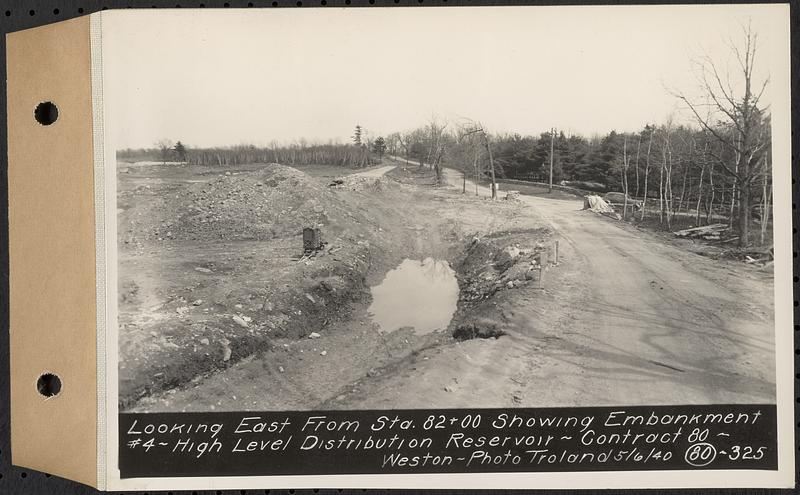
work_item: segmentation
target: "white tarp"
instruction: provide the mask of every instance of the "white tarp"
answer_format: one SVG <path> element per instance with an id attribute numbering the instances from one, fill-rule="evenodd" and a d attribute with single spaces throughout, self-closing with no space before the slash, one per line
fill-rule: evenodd
<path id="1" fill-rule="evenodd" d="M 586 195 L 584 198 L 584 210 L 588 209 L 596 213 L 602 214 L 620 220 L 621 216 L 615 212 L 612 206 L 607 203 L 603 198 L 598 195 Z"/>

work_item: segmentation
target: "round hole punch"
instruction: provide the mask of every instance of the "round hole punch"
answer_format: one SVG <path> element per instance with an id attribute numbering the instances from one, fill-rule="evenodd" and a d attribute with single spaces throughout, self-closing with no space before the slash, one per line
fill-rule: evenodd
<path id="1" fill-rule="evenodd" d="M 56 375 L 52 373 L 43 373 L 37 381 L 37 391 L 43 396 L 49 398 L 57 396 L 61 392 L 62 384 L 60 378 Z"/>
<path id="2" fill-rule="evenodd" d="M 37 122 L 44 126 L 47 126 L 55 123 L 58 118 L 58 109 L 54 103 L 47 101 L 38 104 L 34 111 L 34 117 Z"/>

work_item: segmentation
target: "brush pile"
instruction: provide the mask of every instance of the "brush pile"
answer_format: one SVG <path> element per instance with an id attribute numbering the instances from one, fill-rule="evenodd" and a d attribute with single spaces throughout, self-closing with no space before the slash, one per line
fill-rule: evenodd
<path id="1" fill-rule="evenodd" d="M 706 240 L 721 240 L 723 234 L 731 229 L 727 224 L 720 223 L 691 228 L 673 232 L 674 235 L 678 237 L 689 238 L 698 238 Z"/>

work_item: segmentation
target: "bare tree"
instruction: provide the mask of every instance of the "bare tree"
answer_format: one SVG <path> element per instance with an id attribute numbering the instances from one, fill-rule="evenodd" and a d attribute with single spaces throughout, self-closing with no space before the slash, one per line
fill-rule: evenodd
<path id="1" fill-rule="evenodd" d="M 491 182 L 491 199 L 497 199 L 497 190 L 495 172 L 495 166 L 491 144 L 489 136 L 480 122 L 474 122 L 470 121 L 463 131 L 463 135 L 466 136 L 475 134 L 481 137 L 483 144 L 488 156 Z"/>
<path id="2" fill-rule="evenodd" d="M 427 126 L 428 134 L 428 160 L 435 173 L 435 183 L 437 186 L 442 184 L 442 176 L 441 163 L 445 149 L 445 132 L 447 127 L 447 123 L 440 124 L 434 116 Z"/>
<path id="3" fill-rule="evenodd" d="M 628 138 L 627 134 L 624 135 L 623 150 L 623 157 L 621 171 L 621 180 L 623 188 L 624 197 L 623 202 L 623 219 L 627 217 L 628 201 L 628 194 L 629 190 L 628 183 L 628 174 L 629 162 L 630 158 L 627 151 L 627 142 Z"/>
<path id="4" fill-rule="evenodd" d="M 386 149 L 387 153 L 394 157 L 397 153 L 397 149 L 400 139 L 400 133 L 394 132 L 395 133 L 388 134 L 385 139 Z"/>
<path id="5" fill-rule="evenodd" d="M 553 175 L 554 155 L 555 127 L 551 128 L 550 139 L 549 167 L 549 172 L 548 193 L 552 193 L 553 187 Z"/>
<path id="6" fill-rule="evenodd" d="M 659 177 L 659 223 L 663 225 L 666 213 L 667 227 L 669 230 L 670 224 L 668 212 L 669 212 L 669 204 L 671 191 L 669 189 L 669 179 L 671 175 L 669 165 L 671 161 L 670 155 L 671 141 L 671 126 L 672 124 L 671 119 L 664 127 L 662 144 L 661 148 L 662 160 Z"/>
<path id="7" fill-rule="evenodd" d="M 653 137 L 655 130 L 654 128 L 650 128 L 649 131 L 648 148 L 647 146 L 646 161 L 644 179 L 644 194 L 641 212 L 641 216 L 640 220 L 643 221 L 645 216 L 648 194 L 648 178 L 650 167 L 650 160 L 652 145 Z"/>
<path id="8" fill-rule="evenodd" d="M 699 180 L 697 199 L 696 206 L 696 218 L 695 222 L 699 227 L 700 223 L 701 204 L 703 189 L 703 181 L 704 175 L 706 168 L 707 163 L 708 147 L 708 143 L 707 139 L 705 139 L 701 162 L 701 168 Z M 710 171 L 709 175 L 709 179 L 711 182 L 711 186 L 713 189 L 713 179 Z"/>
<path id="9" fill-rule="evenodd" d="M 397 138 L 400 146 L 403 150 L 407 165 L 409 162 L 409 157 L 410 147 L 412 139 L 412 133 L 408 132 L 403 133 L 399 133 Z"/>
<path id="10" fill-rule="evenodd" d="M 168 161 L 173 150 L 173 142 L 168 139 L 162 139 L 154 143 L 159 152 L 159 156 L 163 165 Z"/>
<path id="11" fill-rule="evenodd" d="M 635 165 L 636 187 L 634 196 L 638 198 L 639 194 L 639 179 L 640 181 L 639 172 L 639 163 L 641 144 L 642 136 L 641 131 L 638 135 L 636 156 Z"/>
<path id="12" fill-rule="evenodd" d="M 749 25 L 743 27 L 743 47 L 731 41 L 728 46 L 738 63 L 735 71 L 721 69 L 708 55 L 697 62 L 698 79 L 704 99 L 693 98 L 680 91 L 674 93 L 691 111 L 696 121 L 715 139 L 721 143 L 723 152 L 717 155 L 712 150 L 708 151 L 726 173 L 733 178 L 734 200 L 738 200 L 738 214 L 739 246 L 747 246 L 749 242 L 750 207 L 753 184 L 760 175 L 765 162 L 763 155 L 769 144 L 769 124 L 768 107 L 759 104 L 769 82 L 769 76 L 759 83 L 754 80 L 758 38 Z"/>
<path id="13" fill-rule="evenodd" d="M 769 221 L 770 221 L 770 214 L 773 192 L 773 186 L 769 176 L 770 164 L 766 163 L 764 167 L 764 172 L 762 175 L 762 197 L 760 221 L 761 221 L 760 238 L 761 244 L 764 244 Z M 767 162 L 771 157 L 771 153 L 766 153 L 763 158 Z"/>

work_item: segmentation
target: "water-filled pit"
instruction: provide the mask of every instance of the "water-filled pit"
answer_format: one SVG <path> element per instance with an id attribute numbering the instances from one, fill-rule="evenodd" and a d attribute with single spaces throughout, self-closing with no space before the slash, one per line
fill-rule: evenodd
<path id="1" fill-rule="evenodd" d="M 412 327 L 416 335 L 423 335 L 438 330 L 447 328 L 456 310 L 459 289 L 455 273 L 447 261 L 428 258 L 421 260 L 405 259 L 398 267 L 388 272 L 380 284 L 371 288 L 372 302 L 368 310 L 374 322 L 378 324 L 381 332 L 389 332 L 406 327 Z"/>

